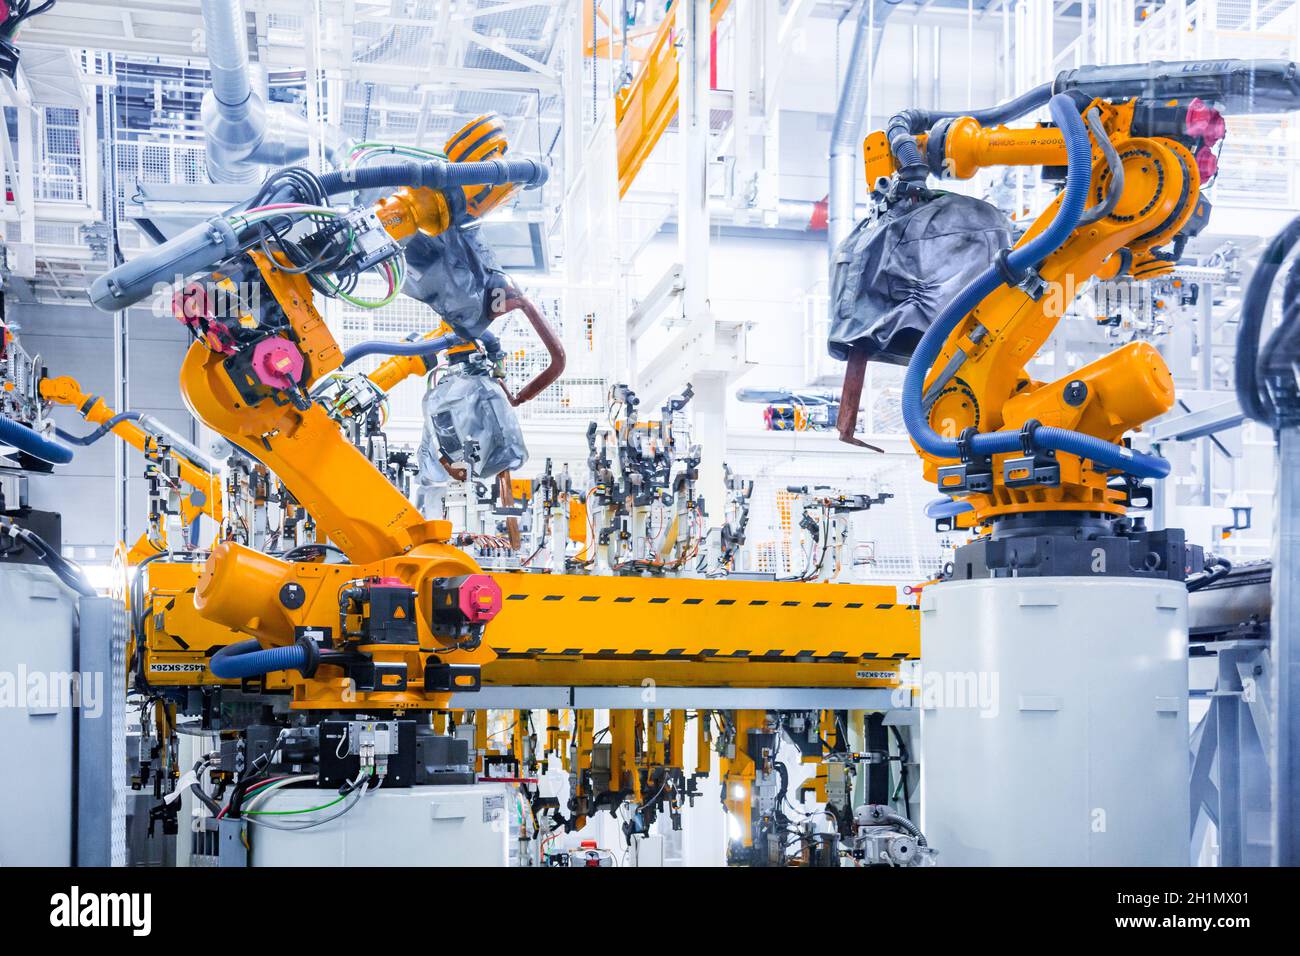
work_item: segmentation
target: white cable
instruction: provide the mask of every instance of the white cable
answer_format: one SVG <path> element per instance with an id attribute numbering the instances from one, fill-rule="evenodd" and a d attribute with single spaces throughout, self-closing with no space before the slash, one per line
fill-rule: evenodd
<path id="1" fill-rule="evenodd" d="M 373 785 L 361 785 L 362 775 L 358 775 L 357 779 L 350 783 L 357 788 L 358 795 L 356 799 L 344 805 L 341 809 L 327 816 L 304 823 L 293 823 L 262 820 L 255 817 L 249 817 L 249 822 L 272 829 L 287 831 L 295 831 L 311 829 L 337 819 L 354 809 L 364 799 L 371 789 L 377 789 L 383 785 L 384 774 L 375 779 Z M 259 799 L 264 794 L 258 794 Z M 308 779 L 315 779 L 309 775 Z"/>

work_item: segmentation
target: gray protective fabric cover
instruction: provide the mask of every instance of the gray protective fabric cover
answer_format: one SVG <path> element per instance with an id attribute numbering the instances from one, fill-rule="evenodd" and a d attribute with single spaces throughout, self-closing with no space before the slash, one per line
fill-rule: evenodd
<path id="1" fill-rule="evenodd" d="M 505 288 L 508 281 L 500 269 L 495 254 L 478 237 L 478 230 L 471 228 L 452 228 L 434 237 L 418 232 L 405 246 L 407 277 L 402 288 L 403 293 L 428 305 L 464 338 L 479 338 L 494 317 L 490 308 L 494 293 Z"/>
<path id="2" fill-rule="evenodd" d="M 999 250 L 1011 244 L 1010 223 L 997 208 L 979 199 L 953 193 L 935 193 L 933 198 L 918 204 L 898 203 L 876 218 L 863 219 L 836 252 L 831 284 L 828 351 L 835 358 L 846 361 L 853 350 L 865 351 L 867 360 L 906 365 L 917 343 L 946 303 L 977 274 L 989 266 Z"/>
<path id="3" fill-rule="evenodd" d="M 466 462 L 473 478 L 492 479 L 505 470 L 519 469 L 527 460 L 528 455 L 521 427 L 503 389 L 487 375 L 452 372 L 444 375 L 426 395 L 423 402 L 424 428 L 420 459 L 423 468 L 427 446 L 431 458 L 436 459 L 439 452 L 451 462 Z"/>

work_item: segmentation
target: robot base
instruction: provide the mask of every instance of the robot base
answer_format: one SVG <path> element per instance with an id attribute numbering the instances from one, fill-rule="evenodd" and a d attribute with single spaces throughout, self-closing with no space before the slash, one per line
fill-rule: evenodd
<path id="1" fill-rule="evenodd" d="M 921 605 L 922 829 L 939 852 L 939 865 L 1121 865 L 1180 866 L 1189 864 L 1189 796 L 1187 636 L 1187 592 L 1181 581 L 1130 578 L 1039 577 L 946 582 L 925 588 Z"/>

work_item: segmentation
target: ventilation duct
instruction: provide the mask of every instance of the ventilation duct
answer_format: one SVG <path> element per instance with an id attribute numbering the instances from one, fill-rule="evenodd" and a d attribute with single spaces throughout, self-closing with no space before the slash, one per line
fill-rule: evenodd
<path id="1" fill-rule="evenodd" d="M 307 120 L 286 104 L 270 103 L 254 84 L 248 46 L 246 22 L 242 0 L 201 0 L 212 85 L 201 103 L 208 174 L 214 183 L 256 183 L 264 179 L 265 167 L 286 166 L 309 156 L 310 131 Z M 333 156 L 332 145 L 327 138 L 326 155 Z"/>
<path id="2" fill-rule="evenodd" d="M 851 232 L 855 224 L 855 166 L 866 112 L 871 71 L 878 55 L 886 21 L 902 0 L 862 0 L 843 87 L 832 127 L 829 157 L 828 239 L 832 260 L 839 245 Z"/>

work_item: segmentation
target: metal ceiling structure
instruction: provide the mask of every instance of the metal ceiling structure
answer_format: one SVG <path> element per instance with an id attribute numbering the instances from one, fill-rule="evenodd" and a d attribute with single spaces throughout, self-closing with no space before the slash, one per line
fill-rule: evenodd
<path id="1" fill-rule="evenodd" d="M 54 301 L 82 301 L 81 291 L 107 261 L 99 183 L 89 178 L 94 166 L 108 167 L 107 156 L 96 156 L 97 86 L 111 91 L 116 104 L 113 152 L 124 255 L 148 241 L 127 223 L 140 186 L 204 183 L 199 105 L 209 81 L 202 18 L 194 0 L 126 0 L 113 4 L 64 0 L 22 30 L 22 71 L 4 99 L 25 107 L 10 110 L 10 149 L 5 171 L 14 199 L 5 210 L 5 239 L 10 251 L 11 289 L 19 295 Z M 245 0 L 249 46 L 270 100 L 286 102 L 351 137 L 439 148 L 457 130 L 484 112 L 500 114 L 517 151 L 559 162 L 560 103 L 556 37 L 568 0 Z M 537 191 L 521 198 L 517 214 L 530 221 L 543 219 L 549 196 Z M 31 138 L 37 145 L 24 164 L 25 144 Z M 309 74 L 321 77 L 315 90 L 306 82 Z"/>

